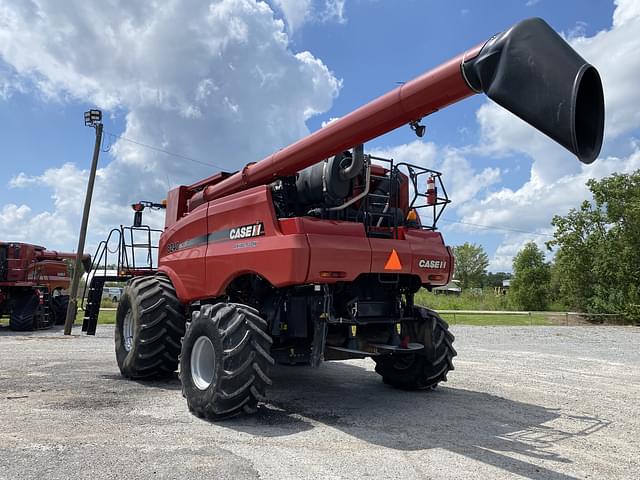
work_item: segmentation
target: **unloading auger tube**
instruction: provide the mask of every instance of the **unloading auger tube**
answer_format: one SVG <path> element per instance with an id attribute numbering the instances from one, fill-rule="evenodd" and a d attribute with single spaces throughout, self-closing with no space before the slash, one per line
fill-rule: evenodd
<path id="1" fill-rule="evenodd" d="M 580 161 L 589 164 L 597 158 L 602 144 L 604 124 L 604 99 L 601 81 L 597 70 L 578 55 L 543 19 L 531 18 L 520 22 L 503 32 L 378 98 L 306 137 L 256 163 L 248 165 L 232 176 L 193 195 L 189 202 L 189 209 L 193 209 L 205 202 L 251 187 L 269 183 L 279 177 L 292 175 L 323 160 L 425 116 L 476 93 L 483 93 L 575 154 Z"/>

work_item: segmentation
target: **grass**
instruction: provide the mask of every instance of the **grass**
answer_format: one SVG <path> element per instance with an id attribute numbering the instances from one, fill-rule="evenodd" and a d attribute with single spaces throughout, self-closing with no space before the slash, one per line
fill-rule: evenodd
<path id="1" fill-rule="evenodd" d="M 460 295 L 436 295 L 422 288 L 416 295 L 415 300 L 416 304 L 426 306 L 437 311 L 444 310 L 472 310 L 495 311 L 514 311 L 519 310 L 511 302 L 507 295 L 497 295 L 489 289 L 481 293 L 464 292 Z M 549 325 L 554 324 L 543 312 L 530 315 L 508 315 L 502 314 L 498 315 L 484 314 L 442 314 L 443 318 L 451 324 L 482 325 L 510 326 L 543 325 Z"/>
<path id="2" fill-rule="evenodd" d="M 468 292 L 464 292 L 459 295 L 447 295 L 431 293 L 424 289 L 420 289 L 416 294 L 415 299 L 416 304 L 423 305 L 435 310 L 496 310 L 500 311 L 517 310 L 511 303 L 507 295 L 495 295 L 493 291 L 488 291 L 478 294 Z"/>
<path id="3" fill-rule="evenodd" d="M 528 315 L 502 315 L 480 314 L 451 314 L 443 314 L 442 317 L 451 325 L 465 325 L 488 326 L 518 326 L 541 325 L 553 325 L 544 314 L 532 314 L 530 318 Z"/>
<path id="4" fill-rule="evenodd" d="M 99 324 L 115 324 L 116 312 L 116 310 L 107 310 L 101 309 L 99 314 L 98 321 Z"/>

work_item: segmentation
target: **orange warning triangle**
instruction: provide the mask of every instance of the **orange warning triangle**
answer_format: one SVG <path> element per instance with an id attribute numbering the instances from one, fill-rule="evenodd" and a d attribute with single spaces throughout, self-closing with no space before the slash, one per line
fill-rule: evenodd
<path id="1" fill-rule="evenodd" d="M 387 270 L 402 270 L 402 265 L 400 261 L 400 259 L 395 249 L 393 249 L 385 265 L 384 269 Z"/>

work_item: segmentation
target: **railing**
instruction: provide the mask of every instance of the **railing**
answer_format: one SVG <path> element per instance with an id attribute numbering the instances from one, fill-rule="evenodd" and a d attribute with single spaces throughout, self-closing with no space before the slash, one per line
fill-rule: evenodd
<path id="1" fill-rule="evenodd" d="M 409 179 L 411 183 L 411 200 L 408 208 L 417 210 L 424 209 L 432 209 L 432 221 L 431 225 L 423 225 L 423 228 L 434 230 L 437 228 L 437 223 L 446 207 L 451 201 L 448 196 L 447 192 L 442 181 L 442 173 L 438 171 L 407 163 L 399 163 L 396 168 L 404 167 L 407 170 Z M 425 179 L 426 175 L 430 177 L 434 180 L 434 198 L 430 201 L 428 192 L 420 188 L 420 181 Z M 424 204 L 418 204 L 418 200 L 424 200 Z"/>
<path id="2" fill-rule="evenodd" d="M 119 271 L 123 271 L 135 273 L 147 271 L 155 271 L 157 268 L 157 261 L 158 239 L 153 238 L 154 234 L 158 236 L 163 232 L 161 230 L 153 229 L 145 225 L 137 227 L 121 227 L 121 247 L 119 261 Z M 144 256 L 144 263 L 136 262 L 136 252 L 141 252 Z M 140 236 L 143 236 L 141 243 Z"/>
<path id="3" fill-rule="evenodd" d="M 158 248 L 156 236 L 159 237 L 161 230 L 153 229 L 146 225 L 137 227 L 121 226 L 110 231 L 106 239 L 99 243 L 92 261 L 83 290 L 81 306 L 84 307 L 91 281 L 94 276 L 102 277 L 107 281 L 125 281 L 137 275 L 151 274 L 157 270 L 157 252 Z"/>

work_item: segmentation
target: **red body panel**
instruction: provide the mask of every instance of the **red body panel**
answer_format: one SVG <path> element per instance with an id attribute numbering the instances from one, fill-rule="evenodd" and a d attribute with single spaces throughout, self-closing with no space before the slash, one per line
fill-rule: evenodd
<path id="1" fill-rule="evenodd" d="M 400 229 L 400 239 L 385 239 L 367 238 L 362 223 L 324 220 L 306 217 L 277 220 L 273 206 L 270 189 L 266 186 L 259 186 L 203 205 L 167 229 L 161 238 L 159 270 L 168 274 L 174 283 L 180 300 L 185 303 L 223 295 L 230 281 L 245 274 L 257 274 L 276 287 L 317 283 L 334 283 L 338 281 L 353 281 L 363 273 L 389 273 L 412 274 L 420 277 L 422 283 L 436 286 L 448 283 L 452 259 L 440 233 L 415 229 Z M 232 238 L 241 226 L 260 225 L 259 235 L 245 238 Z M 394 248 L 400 258 L 401 270 L 384 270 Z M 320 272 L 344 272 L 340 278 L 325 278 Z"/>
<path id="2" fill-rule="evenodd" d="M 192 300 L 206 297 L 206 282 L 205 258 L 207 247 L 206 235 L 208 231 L 207 207 L 205 206 L 192 212 L 170 227 L 161 235 L 159 243 L 159 271 L 166 273 L 171 279 L 175 287 L 179 298 Z M 172 249 L 170 245 L 179 245 L 189 241 L 193 242 L 183 248 Z"/>
<path id="3" fill-rule="evenodd" d="M 68 289 L 71 279 L 65 259 L 75 258 L 75 254 L 49 251 L 43 247 L 31 244 L 11 242 L 0 242 L 0 314 L 10 314 L 11 304 L 11 298 L 15 295 L 28 290 L 36 292 L 47 290 L 51 292 L 57 289 Z"/>
<path id="4" fill-rule="evenodd" d="M 224 288 L 235 278 L 244 274 L 255 273 L 266 279 L 274 286 L 285 286 L 303 283 L 307 273 L 309 256 L 305 235 L 282 235 L 273 208 L 270 189 L 264 185 L 225 198 L 220 201 L 209 203 L 210 232 L 225 232 L 238 226 L 255 224 L 259 222 L 263 223 L 263 235 L 244 239 L 230 239 L 228 235 L 210 241 L 207 251 L 206 267 L 208 276 L 208 296 L 217 296 L 224 292 Z"/>

